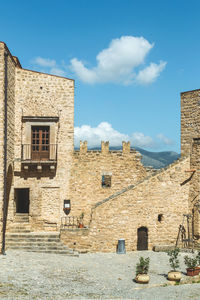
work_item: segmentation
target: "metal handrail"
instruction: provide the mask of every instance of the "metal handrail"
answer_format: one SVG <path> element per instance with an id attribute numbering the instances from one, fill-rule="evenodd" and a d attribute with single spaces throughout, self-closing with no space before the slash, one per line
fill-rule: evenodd
<path id="1" fill-rule="evenodd" d="M 67 227 L 68 228 L 78 228 L 80 223 L 81 225 L 83 221 L 83 218 L 75 216 L 67 216 L 65 217 L 61 217 L 61 229 L 63 229 Z"/>

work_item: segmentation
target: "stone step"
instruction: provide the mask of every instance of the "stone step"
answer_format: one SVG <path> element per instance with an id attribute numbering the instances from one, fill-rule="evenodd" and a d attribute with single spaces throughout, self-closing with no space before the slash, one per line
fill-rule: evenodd
<path id="1" fill-rule="evenodd" d="M 15 222 L 29 222 L 29 216 L 15 216 L 14 219 Z"/>
<path id="2" fill-rule="evenodd" d="M 78 256 L 78 252 L 76 250 L 76 252 L 70 249 L 63 247 L 53 247 L 47 246 L 49 247 L 40 246 L 36 247 L 24 246 L 19 245 L 21 246 L 10 246 L 6 247 L 6 249 L 13 250 L 17 250 L 29 252 L 49 253 L 70 255 L 71 256 Z"/>
<path id="3" fill-rule="evenodd" d="M 29 233 L 30 231 L 30 229 L 25 230 L 27 229 L 23 229 L 22 231 L 21 229 L 20 232 L 25 233 Z M 18 233 L 19 231 L 14 229 L 11 229 L 10 232 L 13 233 Z"/>
<path id="4" fill-rule="evenodd" d="M 24 218 L 26 217 L 20 218 L 22 217 L 18 218 L 15 217 L 14 220 L 15 223 L 19 222 L 20 223 L 25 222 L 23 223 L 28 223 L 29 222 L 29 218 Z"/>
<path id="5" fill-rule="evenodd" d="M 16 212 L 15 217 L 18 216 L 29 216 L 29 214 L 27 213 L 17 213 Z"/>
<path id="6" fill-rule="evenodd" d="M 7 248 L 12 249 L 22 249 L 27 250 L 25 249 L 32 250 L 61 250 L 66 251 L 70 250 L 68 248 L 63 246 L 64 245 L 43 245 L 45 244 L 39 245 L 28 245 L 30 244 L 24 245 L 19 245 L 21 244 L 13 245 L 15 244 L 11 245 L 8 245 L 7 243 Z"/>
<path id="7" fill-rule="evenodd" d="M 10 224 L 10 228 L 20 227 L 21 228 L 25 226 L 30 227 L 30 223 L 26 222 L 28 223 L 24 223 L 17 222 L 13 223 L 11 226 Z"/>
<path id="8" fill-rule="evenodd" d="M 36 232 L 37 233 L 30 232 L 32 233 L 6 233 L 6 237 L 9 238 L 59 238 L 59 233 L 48 233 L 44 234 Z"/>
<path id="9" fill-rule="evenodd" d="M 25 249 L 27 250 L 21 249 L 9 249 L 11 250 L 15 250 L 29 252 L 41 253 L 50 254 L 60 254 L 69 256 L 78 257 L 79 257 L 79 253 L 77 251 L 71 252 L 69 252 L 65 250 L 43 250 L 29 249 L 31 250 Z"/>
<path id="10" fill-rule="evenodd" d="M 9 228 L 8 229 L 10 233 L 10 230 L 14 230 L 15 229 L 16 230 L 20 230 L 18 231 L 25 229 L 31 229 L 30 225 L 21 225 L 23 226 L 15 225 L 17 226 L 13 226 Z"/>
<path id="11" fill-rule="evenodd" d="M 60 248 L 60 247 L 68 249 L 66 248 L 68 247 L 66 247 L 60 242 L 42 242 L 44 241 L 36 242 L 31 242 L 25 241 L 21 242 L 13 241 L 8 241 L 7 240 L 6 245 L 10 247 L 10 246 L 23 247 L 34 247 L 38 246 L 47 247 L 55 247 Z"/>
<path id="12" fill-rule="evenodd" d="M 56 243 L 60 242 L 60 239 L 58 238 L 32 238 L 33 237 L 27 238 L 22 238 L 18 237 L 20 238 L 13 237 L 15 238 L 11 237 L 6 237 L 6 241 L 9 242 L 58 242 Z"/>
<path id="13" fill-rule="evenodd" d="M 31 232 L 29 228 L 24 228 L 20 230 L 20 233 L 30 233 Z M 11 233 L 19 233 L 19 230 L 14 228 L 13 228 L 8 231 Z"/>
<path id="14" fill-rule="evenodd" d="M 56 253 L 68 255 L 73 255 L 74 257 L 74 251 L 68 248 L 67 246 L 63 245 L 61 241 L 60 242 L 60 237 L 58 232 L 53 233 L 51 232 L 45 232 L 41 233 L 35 232 L 36 233 L 30 232 L 32 233 L 7 233 L 6 236 L 6 247 L 7 249 L 18 250 L 22 250 L 30 252 Z"/>

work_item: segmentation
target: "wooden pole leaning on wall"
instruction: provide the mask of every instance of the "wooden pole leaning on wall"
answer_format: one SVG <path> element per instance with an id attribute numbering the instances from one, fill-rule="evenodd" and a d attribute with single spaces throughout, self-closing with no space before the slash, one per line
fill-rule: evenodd
<path id="1" fill-rule="evenodd" d="M 192 250 L 193 252 L 194 244 L 194 237 L 193 220 L 193 215 L 191 214 L 183 214 L 183 218 L 182 223 L 183 224 L 179 225 L 179 229 L 177 238 L 175 246 L 177 249 L 180 238 L 181 236 L 181 242 L 182 240 L 183 247 L 188 247 L 188 249 L 191 245 L 191 241 L 192 243 Z M 190 228 L 190 220 L 191 218 L 192 226 L 192 237 L 191 239 Z M 186 234 L 186 230 L 184 224 L 186 220 L 187 232 L 187 237 Z"/>

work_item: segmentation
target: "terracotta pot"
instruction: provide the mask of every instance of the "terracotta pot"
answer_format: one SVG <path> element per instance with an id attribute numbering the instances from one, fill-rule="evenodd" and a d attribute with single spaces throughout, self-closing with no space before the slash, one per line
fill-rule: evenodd
<path id="1" fill-rule="evenodd" d="M 198 266 L 195 268 L 199 270 L 199 274 L 200 272 L 200 266 Z"/>
<path id="2" fill-rule="evenodd" d="M 187 270 L 187 276 L 194 276 L 199 275 L 200 269 L 199 267 L 194 267 L 196 268 L 189 268 L 185 269 Z"/>
<path id="3" fill-rule="evenodd" d="M 168 272 L 168 280 L 173 281 L 179 282 L 180 281 L 182 276 L 181 273 L 182 272 L 176 271 L 172 271 Z"/>
<path id="4" fill-rule="evenodd" d="M 142 284 L 147 284 L 148 283 L 150 278 L 148 274 L 138 274 L 135 279 L 136 282 Z"/>
<path id="5" fill-rule="evenodd" d="M 84 225 L 80 223 L 78 226 L 78 228 L 84 228 Z"/>

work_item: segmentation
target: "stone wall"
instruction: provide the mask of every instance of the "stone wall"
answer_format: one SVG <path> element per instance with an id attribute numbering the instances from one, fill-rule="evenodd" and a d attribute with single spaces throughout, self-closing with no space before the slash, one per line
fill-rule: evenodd
<path id="1" fill-rule="evenodd" d="M 77 229 L 73 235 L 73 230 L 61 230 L 61 238 L 65 244 L 78 250 L 85 249 L 89 251 L 115 252 L 118 239 L 125 238 L 126 242 L 126 250 L 131 251 L 137 249 L 137 229 L 143 226 L 148 228 L 148 245 L 149 249 L 156 245 L 166 245 L 175 244 L 179 226 L 182 222 L 183 214 L 188 212 L 188 199 L 190 183 L 188 179 L 190 175 L 185 172 L 190 166 L 190 158 L 185 158 L 171 165 L 167 169 L 159 171 L 156 175 L 148 177 L 136 185 L 128 187 L 100 202 L 95 204 L 92 210 L 90 226 L 88 231 L 84 229 L 77 234 Z M 162 215 L 161 221 L 158 220 L 158 215 Z"/>
<path id="2" fill-rule="evenodd" d="M 190 176 L 191 180 L 190 180 L 189 201 L 189 209 L 188 213 L 189 213 L 194 216 L 194 234 L 198 239 L 200 236 L 200 218 L 199 214 L 200 204 L 200 157 L 200 139 L 198 139 L 192 142 L 191 148 L 190 163 L 190 167 L 188 170 L 188 176 Z M 198 207 L 198 206 L 195 205 L 199 205 L 199 210 Z"/>
<path id="3" fill-rule="evenodd" d="M 7 194 L 6 204 L 4 212 L 4 216 L 5 218 L 8 212 L 9 198 L 13 183 L 13 172 L 14 150 L 14 124 L 15 102 L 15 68 L 16 64 L 6 45 L 0 41 L 0 133 L 1 131 L 0 138 L 0 202 L 1 220 L 3 220 L 4 183 L 6 188 L 6 196 Z M 4 182 L 4 153 L 5 155 L 4 141 L 5 133 L 6 135 L 6 153 L 7 157 L 6 166 L 6 182 Z M 7 101 L 6 111 L 5 109 L 5 101 Z"/>
<path id="4" fill-rule="evenodd" d="M 197 90 L 190 91 L 182 93 L 181 94 L 181 155 L 186 155 L 190 154 L 192 145 L 192 142 L 194 138 L 200 138 L 200 91 L 199 89 Z"/>
<path id="5" fill-rule="evenodd" d="M 80 216 L 83 212 L 85 225 L 88 224 L 92 205 L 131 184 L 135 184 L 146 176 L 146 170 L 141 163 L 141 157 L 140 153 L 130 149 L 130 143 L 123 142 L 123 151 L 109 151 L 109 143 L 102 142 L 102 147 L 101 151 L 87 151 L 87 142 L 81 143 L 80 146 L 80 151 L 75 151 L 73 158 L 73 166 L 71 171 L 70 184 L 70 190 L 71 210 L 69 216 Z M 111 187 L 102 186 L 102 176 L 110 177 L 111 183 Z"/>
<path id="6" fill-rule="evenodd" d="M 0 238 L 0 243 L 2 239 L 2 226 L 3 214 L 3 210 L 4 184 L 4 175 L 3 177 L 4 171 L 4 104 L 5 94 L 4 96 L 5 89 L 4 85 L 5 77 L 5 70 L 4 55 L 5 47 L 4 43 L 0 43 L 0 221 L 1 219 L 0 226 L 1 233 Z"/>
<path id="7" fill-rule="evenodd" d="M 12 198 L 14 183 L 13 171 L 14 159 L 14 153 L 15 131 L 15 75 L 16 63 L 11 54 L 8 52 L 9 54 L 7 60 L 7 74 L 8 80 L 7 85 L 8 83 L 7 92 L 7 216 L 12 213 L 12 204 L 10 203 L 10 199 Z"/>
<path id="8" fill-rule="evenodd" d="M 190 168 L 188 169 L 189 173 L 188 173 L 191 178 L 190 182 L 189 199 L 189 209 L 188 213 L 194 216 L 194 234 L 198 239 L 200 236 L 200 218 L 197 204 L 200 208 L 200 184 L 199 180 L 200 176 L 200 90 L 195 90 L 181 93 L 181 155 L 190 154 Z"/>
<path id="9" fill-rule="evenodd" d="M 70 79 L 45 74 L 23 69 L 19 67 L 16 70 L 15 99 L 16 103 L 15 110 L 15 140 L 14 185 L 15 189 L 22 188 L 29 188 L 30 202 L 29 216 L 32 230 L 47 230 L 52 228 L 56 230 L 61 218 L 63 214 L 63 200 L 69 198 L 69 180 L 74 146 L 73 142 L 74 124 L 74 81 Z M 38 170 L 36 165 L 29 164 L 26 170 L 21 160 L 22 145 L 27 143 L 27 139 L 32 140 L 28 129 L 32 123 L 29 121 L 29 117 L 34 117 L 33 124 L 42 126 L 49 125 L 52 130 L 50 130 L 50 143 L 58 145 L 57 152 L 57 161 L 56 168 L 52 172 L 50 168 L 41 163 Z M 14 189 L 10 195 L 9 221 L 11 227 L 14 220 L 14 216 L 16 209 L 16 205 L 14 197 Z M 48 116 L 50 121 L 44 121 Z M 51 121 L 52 116 L 55 120 Z"/>

